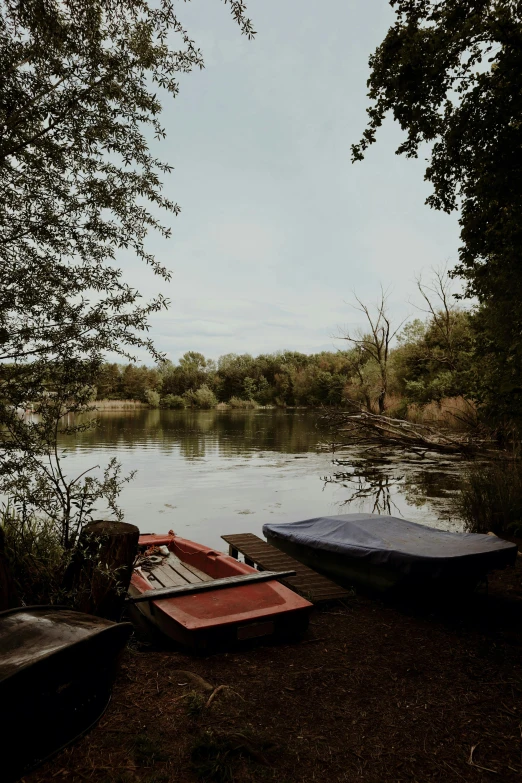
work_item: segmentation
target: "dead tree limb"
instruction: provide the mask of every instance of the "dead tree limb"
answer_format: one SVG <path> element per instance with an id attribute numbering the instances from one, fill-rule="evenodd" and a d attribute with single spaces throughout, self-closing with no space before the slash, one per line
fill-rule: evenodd
<path id="1" fill-rule="evenodd" d="M 322 418 L 322 423 L 328 427 L 332 433 L 333 440 L 324 446 L 334 451 L 354 445 L 372 448 L 379 447 L 394 447 L 415 452 L 422 456 L 429 452 L 436 452 L 449 455 L 470 455 L 489 453 L 498 453 L 492 435 L 479 431 L 464 433 L 449 432 L 423 424 L 412 423 L 401 419 L 397 419 L 370 412 L 353 403 L 349 411 L 327 413 Z"/>

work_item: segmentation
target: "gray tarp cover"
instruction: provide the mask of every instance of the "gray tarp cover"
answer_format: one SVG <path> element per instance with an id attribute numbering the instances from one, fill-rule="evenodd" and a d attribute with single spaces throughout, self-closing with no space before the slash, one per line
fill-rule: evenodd
<path id="1" fill-rule="evenodd" d="M 265 524 L 262 531 L 267 538 L 284 539 L 295 544 L 332 553 L 343 554 L 351 558 L 363 559 L 373 565 L 388 565 L 407 573 L 413 570 L 439 571 L 456 566 L 466 566 L 483 572 L 515 563 L 517 546 L 493 536 L 467 533 L 454 533 L 435 529 L 394 517 L 369 514 L 346 514 L 332 517 L 321 517 L 293 523 Z"/>

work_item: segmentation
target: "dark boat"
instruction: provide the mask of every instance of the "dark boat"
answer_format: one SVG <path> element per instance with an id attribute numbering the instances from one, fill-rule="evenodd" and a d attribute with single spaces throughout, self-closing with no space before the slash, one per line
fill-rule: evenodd
<path id="1" fill-rule="evenodd" d="M 342 584 L 353 584 L 377 591 L 403 587 L 425 588 L 451 592 L 472 590 L 485 578 L 488 572 L 515 564 L 518 546 L 491 535 L 447 532 L 393 517 L 370 514 L 346 514 L 332 517 L 321 517 L 293 523 L 264 524 L 263 531 L 269 543 L 314 569 L 324 573 Z"/>
<path id="2" fill-rule="evenodd" d="M 117 623 L 57 606 L 37 606 L 12 609 L 0 613 L 0 714 L 1 780 L 5 783 L 15 781 L 85 732 L 101 717 L 109 701 L 117 660 L 132 630 L 131 623 Z"/>

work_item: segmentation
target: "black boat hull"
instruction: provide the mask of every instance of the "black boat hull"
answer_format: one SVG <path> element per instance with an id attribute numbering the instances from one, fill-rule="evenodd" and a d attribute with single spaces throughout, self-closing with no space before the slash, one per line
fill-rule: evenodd
<path id="1" fill-rule="evenodd" d="M 0 743 L 2 747 L 2 780 L 6 783 L 17 780 L 85 732 L 98 721 L 109 703 L 117 661 L 133 627 L 127 623 L 118 624 L 59 607 L 30 607 L 0 613 Z"/>

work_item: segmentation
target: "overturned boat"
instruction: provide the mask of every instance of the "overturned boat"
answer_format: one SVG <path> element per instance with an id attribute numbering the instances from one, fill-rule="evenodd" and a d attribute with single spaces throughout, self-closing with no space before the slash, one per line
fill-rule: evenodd
<path id="1" fill-rule="evenodd" d="M 1 780 L 6 783 L 17 780 L 66 745 L 86 732 L 102 715 L 109 701 L 117 660 L 132 631 L 131 623 L 117 623 L 57 606 L 35 606 L 12 609 L 0 613 L 0 735 L 2 749 Z"/>
<path id="2" fill-rule="evenodd" d="M 324 573 L 342 584 L 356 584 L 371 590 L 382 591 L 403 586 L 413 586 L 449 590 L 472 590 L 493 570 L 515 564 L 518 549 L 516 545 L 491 535 L 447 532 L 390 516 L 361 513 L 322 517 L 291 523 L 264 524 L 263 532 L 269 543 L 314 569 Z"/>
<path id="3" fill-rule="evenodd" d="M 141 535 L 139 541 L 140 557 L 131 579 L 128 602 L 135 618 L 137 610 L 160 631 L 173 640 L 196 651 L 202 651 L 259 637 L 279 639 L 300 635 L 307 628 L 311 604 L 280 583 L 278 579 L 296 572 L 262 572 L 223 553 L 169 533 L 169 535 Z"/>

